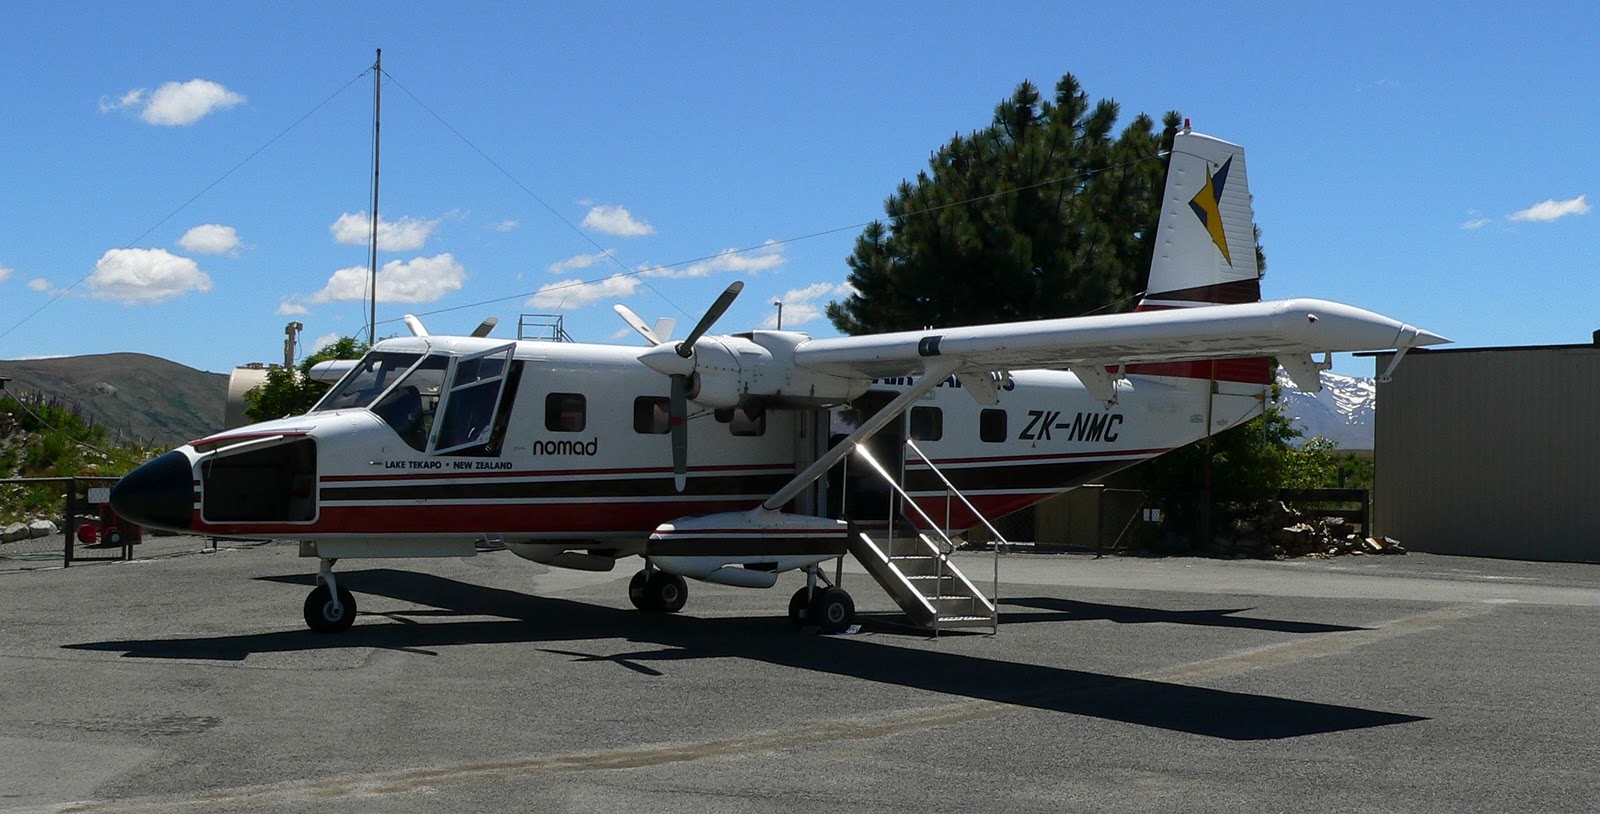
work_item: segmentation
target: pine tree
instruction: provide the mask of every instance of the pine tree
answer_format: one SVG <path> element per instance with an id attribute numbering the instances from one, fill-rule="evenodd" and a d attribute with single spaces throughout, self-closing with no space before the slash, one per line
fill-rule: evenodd
<path id="1" fill-rule="evenodd" d="M 997 107 L 989 128 L 954 137 L 931 156 L 929 169 L 901 185 L 885 204 L 888 221 L 871 223 L 859 236 L 848 262 L 854 295 L 828 306 L 828 316 L 839 330 L 851 334 L 1057 317 L 1129 309 L 1144 283 L 1154 242 L 1165 163 L 1159 155 L 1171 142 L 1143 113 L 1113 137 L 1120 107 L 1111 99 L 1093 104 L 1070 73 L 1056 84 L 1054 100 L 1044 100 L 1035 85 L 1025 81 Z M 1169 129 L 1182 119 L 1172 111 L 1163 120 Z"/>

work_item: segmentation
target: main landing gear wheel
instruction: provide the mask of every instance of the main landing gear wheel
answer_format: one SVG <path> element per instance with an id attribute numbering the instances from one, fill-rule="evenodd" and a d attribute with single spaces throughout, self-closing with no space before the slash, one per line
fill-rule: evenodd
<path id="1" fill-rule="evenodd" d="M 334 633 L 348 630 L 352 625 L 356 617 L 357 607 L 354 597 L 347 589 L 340 587 L 337 591 L 338 603 L 333 602 L 334 593 L 324 584 L 319 584 L 308 596 L 304 605 L 304 618 L 310 629 L 319 633 Z"/>
<path id="2" fill-rule="evenodd" d="M 843 589 L 832 587 L 819 591 L 810 607 L 810 620 L 819 626 L 822 633 L 829 634 L 842 633 L 850 627 L 854 619 L 854 606 L 852 598 Z"/>
<path id="3" fill-rule="evenodd" d="M 792 624 L 797 628 L 803 627 L 811 618 L 810 608 L 813 591 L 808 587 L 801 587 L 791 598 L 788 609 L 789 617 Z M 820 595 L 821 589 L 815 592 Z"/>
<path id="4" fill-rule="evenodd" d="M 641 570 L 630 580 L 628 592 L 631 603 L 637 608 L 644 611 L 674 613 L 682 609 L 687 601 L 687 584 L 683 577 L 658 570 Z"/>
<path id="5" fill-rule="evenodd" d="M 630 581 L 628 588 L 628 594 L 630 601 L 637 610 L 649 610 L 645 589 L 649 574 L 649 571 L 641 570 L 634 575 Z"/>

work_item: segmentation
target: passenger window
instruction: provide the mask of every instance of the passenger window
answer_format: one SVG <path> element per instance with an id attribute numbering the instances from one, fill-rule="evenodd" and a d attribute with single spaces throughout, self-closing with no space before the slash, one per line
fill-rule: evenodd
<path id="1" fill-rule="evenodd" d="M 942 409 L 935 407 L 926 407 L 921 406 L 910 409 L 910 436 L 913 440 L 924 441 L 939 441 L 942 437 Z"/>
<path id="2" fill-rule="evenodd" d="M 669 399 L 660 397 L 637 397 L 634 402 L 633 423 L 635 432 L 641 434 L 667 434 L 670 429 Z"/>
<path id="3" fill-rule="evenodd" d="M 554 432 L 582 432 L 586 425 L 586 400 L 583 395 L 570 393 L 549 393 L 546 399 L 546 408 L 545 425 L 548 430 Z"/>
<path id="4" fill-rule="evenodd" d="M 980 439 L 984 442 L 996 443 L 1003 442 L 1007 439 L 1007 415 L 1004 409 L 983 409 L 980 414 Z"/>

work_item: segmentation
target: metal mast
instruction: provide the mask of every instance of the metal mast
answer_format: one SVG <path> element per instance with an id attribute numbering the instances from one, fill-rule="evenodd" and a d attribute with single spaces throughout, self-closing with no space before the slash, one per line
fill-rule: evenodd
<path id="1" fill-rule="evenodd" d="M 369 318 L 368 347 L 375 343 L 376 309 L 376 279 L 378 268 L 378 222 L 380 146 L 381 76 L 381 49 L 377 49 L 374 70 L 374 94 L 372 148 L 372 173 L 371 190 L 372 194 L 369 251 Z"/>

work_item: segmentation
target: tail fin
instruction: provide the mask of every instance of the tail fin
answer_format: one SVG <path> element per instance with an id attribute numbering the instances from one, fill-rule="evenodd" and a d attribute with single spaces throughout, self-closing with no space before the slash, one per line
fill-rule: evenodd
<path id="1" fill-rule="evenodd" d="M 1136 310 L 1147 310 L 1260 301 L 1260 290 L 1253 216 L 1242 147 L 1189 131 L 1186 127 L 1175 135 L 1169 161 L 1155 252 L 1144 297 Z"/>
<path id="2" fill-rule="evenodd" d="M 1186 127 L 1175 135 L 1170 157 L 1155 250 L 1145 294 L 1135 310 L 1145 311 L 1252 302 L 1261 300 L 1253 214 L 1242 147 L 1190 131 Z M 1273 365 L 1267 357 L 1130 365 L 1126 372 L 1226 382 L 1264 387 L 1272 381 Z"/>

